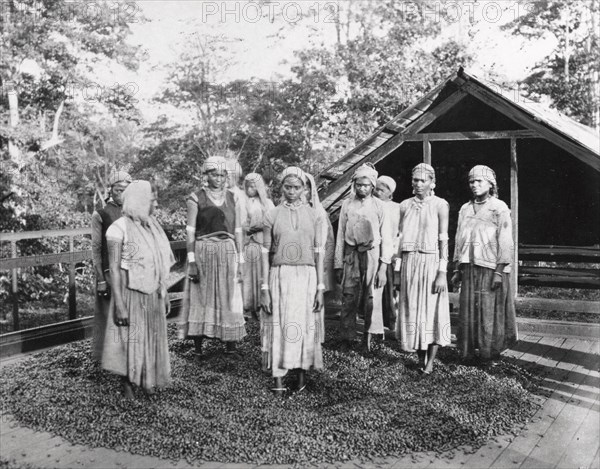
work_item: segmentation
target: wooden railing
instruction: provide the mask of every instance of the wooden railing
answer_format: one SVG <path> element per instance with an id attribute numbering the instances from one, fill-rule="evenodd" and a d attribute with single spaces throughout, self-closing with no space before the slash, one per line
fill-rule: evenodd
<path id="1" fill-rule="evenodd" d="M 519 265 L 519 285 L 568 288 L 600 289 L 600 270 L 588 264 L 600 264 L 600 246 L 587 246 L 583 247 L 571 246 L 531 245 L 519 245 L 519 259 L 526 262 L 531 261 L 544 262 L 575 263 L 585 267 L 574 267 L 562 265 L 553 267 L 534 265 Z"/>
<path id="2" fill-rule="evenodd" d="M 20 330 L 19 321 L 18 274 L 18 269 L 23 268 L 57 264 L 68 264 L 68 316 L 70 320 L 77 318 L 76 293 L 76 277 L 75 267 L 77 263 L 92 259 L 92 253 L 91 249 L 74 251 L 74 237 L 79 236 L 91 236 L 91 227 L 57 230 L 46 230 L 26 232 L 0 233 L 0 242 L 10 242 L 11 248 L 11 258 L 0 258 L 0 271 L 11 271 L 11 290 L 10 294 L 12 306 L 13 332 Z M 50 238 L 60 238 L 68 236 L 69 251 L 57 253 L 44 254 L 29 256 L 18 256 L 17 242 L 23 240 Z M 174 251 L 185 250 L 185 241 L 171 241 L 171 247 Z M 184 228 L 179 225 L 172 225 L 164 228 L 169 230 Z"/>

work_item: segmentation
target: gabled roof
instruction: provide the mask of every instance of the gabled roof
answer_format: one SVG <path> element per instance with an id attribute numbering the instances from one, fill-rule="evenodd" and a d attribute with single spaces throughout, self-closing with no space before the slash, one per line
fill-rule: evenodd
<path id="1" fill-rule="evenodd" d="M 521 96 L 516 93 L 503 90 L 500 86 L 466 73 L 461 66 L 456 75 L 451 76 L 413 105 L 403 111 L 352 150 L 320 173 L 320 197 L 325 208 L 331 212 L 338 208 L 349 189 L 349 184 L 354 169 L 364 162 L 377 163 L 402 145 L 407 138 L 418 133 L 469 95 L 477 98 L 527 129 L 559 146 L 596 170 L 600 172 L 600 137 L 595 130 L 579 123 L 567 116 Z"/>

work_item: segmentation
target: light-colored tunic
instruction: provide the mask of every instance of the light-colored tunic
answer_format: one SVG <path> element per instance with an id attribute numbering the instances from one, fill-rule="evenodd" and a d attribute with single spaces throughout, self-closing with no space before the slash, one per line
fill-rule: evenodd
<path id="1" fill-rule="evenodd" d="M 323 368 L 322 347 L 322 311 L 313 312 L 314 301 L 317 290 L 317 280 L 315 264 L 315 253 L 323 247 L 321 221 L 316 211 L 306 204 L 293 207 L 282 204 L 267 213 L 264 220 L 264 248 L 269 249 L 273 248 L 273 260 L 269 275 L 269 281 L 272 303 L 272 315 L 267 315 L 263 311 L 262 326 L 263 367 L 272 371 L 273 377 L 282 377 L 291 369 L 299 368 L 305 370 L 312 368 L 319 369 Z"/>
<path id="2" fill-rule="evenodd" d="M 340 321 L 340 335 L 343 339 L 352 340 L 356 334 L 356 316 L 360 309 L 365 315 L 365 332 L 373 334 L 384 334 L 382 299 L 383 288 L 375 288 L 375 281 L 380 261 L 389 264 L 393 253 L 392 229 L 383 201 L 372 196 L 361 199 L 355 195 L 343 202 L 340 214 L 335 250 L 334 268 L 343 268 L 343 280 L 342 284 L 343 300 Z"/>
<path id="3" fill-rule="evenodd" d="M 409 352 L 426 349 L 432 344 L 443 346 L 450 344 L 450 324 L 449 303 L 447 289 L 440 293 L 433 293 L 433 287 L 439 264 L 439 211 L 448 205 L 446 201 L 436 196 L 430 196 L 421 202 L 415 197 L 403 201 L 400 205 L 400 252 L 402 260 L 399 312 L 396 330 L 398 339 L 403 350 Z"/>
<path id="4" fill-rule="evenodd" d="M 479 266 L 494 269 L 497 264 L 507 264 L 504 272 L 510 272 L 510 266 L 512 262 L 514 246 L 512 235 L 512 225 L 510 210 L 504 202 L 494 197 L 490 197 L 486 203 L 481 205 L 476 214 L 473 202 L 469 202 L 460 207 L 454 257 L 454 261 L 460 263 L 472 263 Z"/>
<path id="5" fill-rule="evenodd" d="M 260 304 L 261 292 L 260 287 L 262 279 L 262 265 L 261 250 L 263 238 L 262 230 L 264 213 L 274 207 L 273 203 L 267 199 L 267 207 L 263 207 L 258 197 L 254 197 L 250 198 L 244 195 L 242 200 L 245 202 L 245 207 L 246 219 L 242 225 L 245 233 L 243 254 L 245 262 L 242 266 L 242 278 L 244 310 L 249 311 L 258 312 L 260 308 Z M 261 228 L 260 230 L 250 235 L 247 234 L 247 229 Z"/>
<path id="6" fill-rule="evenodd" d="M 167 327 L 165 303 L 167 267 L 173 265 L 175 260 L 168 244 L 166 236 L 156 221 L 151 219 L 152 229 L 140 228 L 139 233 L 147 242 L 148 249 L 140 251 L 139 237 L 133 240 L 129 224 L 134 223 L 122 217 L 112 224 L 106 232 L 107 240 L 122 243 L 121 284 L 112 286 L 121 289 L 123 301 L 128 315 L 129 327 L 117 327 L 113 321 L 115 305 L 114 295 L 111 299 L 104 343 L 104 352 L 102 358 L 102 367 L 111 372 L 128 377 L 129 381 L 148 390 L 168 385 L 170 381 L 170 365 L 167 338 Z M 159 242 L 154 241 L 160 237 L 165 237 Z"/>
<path id="7" fill-rule="evenodd" d="M 480 204 L 476 214 L 474 201 L 464 204 L 460 210 L 456 238 L 454 259 L 462 272 L 462 283 L 460 295 L 458 346 L 463 358 L 471 358 L 477 349 L 483 359 L 498 358 L 500 353 L 516 342 L 518 338 L 514 300 L 511 296 L 510 274 L 514 248 L 510 210 L 504 202 L 494 197 L 490 197 L 485 204 Z M 491 286 L 497 264 L 507 264 L 503 270 L 501 287 L 492 291 Z"/>

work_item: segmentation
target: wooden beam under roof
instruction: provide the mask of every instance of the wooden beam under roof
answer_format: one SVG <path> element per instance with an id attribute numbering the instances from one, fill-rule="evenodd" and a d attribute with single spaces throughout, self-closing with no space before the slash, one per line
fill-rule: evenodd
<path id="1" fill-rule="evenodd" d="M 493 106 L 497 110 L 509 118 L 529 129 L 537 131 L 541 137 L 553 143 L 576 157 L 599 172 L 600 170 L 600 158 L 590 150 L 583 147 L 558 133 L 555 129 L 549 127 L 537 121 L 532 117 L 526 115 L 526 111 L 512 106 L 502 98 L 474 83 L 467 82 L 460 88 L 478 99 Z"/>
<path id="2" fill-rule="evenodd" d="M 445 114 L 469 94 L 464 91 L 458 90 L 453 93 L 440 103 L 426 111 L 404 130 L 403 135 L 415 135 L 436 120 Z"/>
<path id="3" fill-rule="evenodd" d="M 340 195 L 339 193 L 345 190 L 345 185 L 349 184 L 355 169 L 361 164 L 368 162 L 375 164 L 400 147 L 404 142 L 401 134 L 397 134 L 367 156 L 360 159 L 350 168 L 346 170 L 344 174 L 334 181 L 329 184 L 326 195 L 321 197 L 322 203 L 326 208 Z"/>
<path id="4" fill-rule="evenodd" d="M 518 138 L 542 138 L 539 133 L 533 130 L 511 130 L 507 131 L 472 131 L 452 132 L 430 133 L 421 133 L 413 135 L 405 135 L 404 140 L 408 142 L 413 141 L 417 142 L 426 140 L 430 141 L 454 141 L 477 140 L 505 139 Z"/>

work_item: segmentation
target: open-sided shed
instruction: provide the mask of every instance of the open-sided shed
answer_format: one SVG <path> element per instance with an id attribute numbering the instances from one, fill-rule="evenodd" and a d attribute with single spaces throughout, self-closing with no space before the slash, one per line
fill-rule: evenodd
<path id="1" fill-rule="evenodd" d="M 467 180 L 468 170 L 476 164 L 486 164 L 496 171 L 501 197 L 511 208 L 514 225 L 515 259 L 523 259 L 596 263 L 600 262 L 600 137 L 596 131 L 557 112 L 467 73 L 461 69 L 413 105 L 402 112 L 321 173 L 319 178 L 321 200 L 333 219 L 337 218 L 342 201 L 348 194 L 350 180 L 355 168 L 365 162 L 373 162 L 381 174 L 393 177 L 398 184 L 394 199 L 400 201 L 411 196 L 411 168 L 422 161 L 432 164 L 437 174 L 436 193 L 451 203 L 450 238 L 455 234 L 459 207 L 470 198 Z M 600 288 L 600 278 L 597 269 L 566 267 L 552 269 L 522 267 L 513 271 L 522 284 Z"/>

